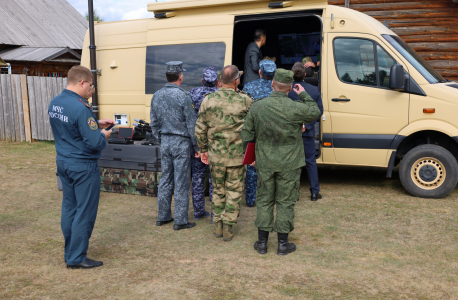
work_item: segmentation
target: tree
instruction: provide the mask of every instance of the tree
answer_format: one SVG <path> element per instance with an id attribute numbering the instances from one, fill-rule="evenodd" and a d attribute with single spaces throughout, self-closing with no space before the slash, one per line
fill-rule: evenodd
<path id="1" fill-rule="evenodd" d="M 103 22 L 103 20 L 97 12 L 96 9 L 93 9 L 93 13 L 94 21 L 98 21 Z M 89 21 L 89 15 L 87 11 L 85 16 L 88 21 Z"/>

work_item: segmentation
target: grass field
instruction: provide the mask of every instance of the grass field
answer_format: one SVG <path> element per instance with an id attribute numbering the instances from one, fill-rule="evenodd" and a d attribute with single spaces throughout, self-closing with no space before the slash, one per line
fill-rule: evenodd
<path id="1" fill-rule="evenodd" d="M 156 198 L 106 193 L 101 194 L 97 221 L 90 244 L 88 257 L 104 261 L 104 267 L 88 270 L 67 270 L 63 258 L 63 239 L 60 227 L 61 192 L 57 190 L 55 171 L 55 152 L 53 143 L 24 144 L 0 142 L 0 299 L 303 299 L 458 299 L 458 224 L 456 220 L 458 189 L 444 199 L 432 200 L 411 197 L 401 187 L 396 169 L 393 179 L 386 179 L 384 170 L 375 168 L 319 167 L 323 199 L 313 204 L 309 199 L 307 177 L 302 177 L 301 199 L 296 206 L 295 229 L 289 237 L 298 246 L 295 253 L 282 257 L 276 254 L 276 234 L 271 234 L 268 254 L 261 256 L 252 249 L 257 237 L 257 230 L 254 225 L 256 210 L 243 204 L 239 222 L 235 227 L 236 235 L 232 242 L 224 242 L 211 234 L 212 226 L 206 221 L 198 221 L 196 228 L 175 232 L 170 224 L 156 228 L 157 208 Z"/>

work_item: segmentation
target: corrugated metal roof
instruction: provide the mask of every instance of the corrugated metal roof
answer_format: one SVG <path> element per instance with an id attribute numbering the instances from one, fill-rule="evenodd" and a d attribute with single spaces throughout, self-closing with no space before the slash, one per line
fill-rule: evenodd
<path id="1" fill-rule="evenodd" d="M 87 20 L 71 5 L 65 0 L 0 0 L 0 14 L 2 19 L 0 23 L 0 44 L 18 45 L 40 47 L 56 47 L 76 49 L 82 49 L 83 42 L 88 26 Z"/>
<path id="2" fill-rule="evenodd" d="M 78 53 L 68 48 L 51 48 L 29 47 L 20 47 L 16 48 L 11 48 L 0 51 L 0 56 L 6 61 L 25 61 L 36 62 L 49 61 L 59 57 L 60 56 L 67 53 L 71 53 L 77 61 L 81 58 Z"/>

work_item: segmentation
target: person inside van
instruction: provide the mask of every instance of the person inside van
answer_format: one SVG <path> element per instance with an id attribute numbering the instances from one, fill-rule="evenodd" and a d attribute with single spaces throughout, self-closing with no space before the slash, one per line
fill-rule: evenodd
<path id="1" fill-rule="evenodd" d="M 256 29 L 254 35 L 254 41 L 249 44 L 246 50 L 245 55 L 244 64 L 245 64 L 244 68 L 243 85 L 249 82 L 259 79 L 259 69 L 260 71 L 259 63 L 263 58 L 262 52 L 260 48 L 265 45 L 266 41 L 266 32 L 261 29 Z"/>
<path id="2" fill-rule="evenodd" d="M 322 198 L 320 191 L 315 153 L 315 124 L 318 119 L 310 123 L 304 124 L 303 129 L 302 137 L 305 155 L 306 169 L 310 185 L 311 201 L 316 201 Z M 303 81 L 306 74 L 306 69 L 302 63 L 298 62 L 293 65 L 292 69 L 294 82 L 293 85 L 300 84 L 304 89 L 312 98 L 316 102 L 321 113 L 320 117 L 323 113 L 323 106 L 320 92 L 317 87 Z M 296 92 L 290 90 L 288 97 L 295 101 L 301 101 Z"/>

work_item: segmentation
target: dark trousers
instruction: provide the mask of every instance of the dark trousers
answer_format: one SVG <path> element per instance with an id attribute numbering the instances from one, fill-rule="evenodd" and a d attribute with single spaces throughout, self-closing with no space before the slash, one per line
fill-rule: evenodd
<path id="1" fill-rule="evenodd" d="M 304 148 L 306 165 L 306 169 L 310 185 L 311 194 L 318 194 L 320 190 L 319 182 L 318 177 L 318 173 L 315 154 L 315 141 L 314 137 L 302 136 Z"/>
<path id="2" fill-rule="evenodd" d="M 257 214 L 255 226 L 264 231 L 274 231 L 278 233 L 288 233 L 294 230 L 294 207 L 299 195 L 301 168 L 279 172 L 274 172 L 257 169 L 258 180 L 257 195 Z M 276 218 L 274 222 L 274 208 L 276 205 Z"/>
<path id="3" fill-rule="evenodd" d="M 202 163 L 201 158 L 194 158 L 194 152 L 191 157 L 192 165 L 192 196 L 194 212 L 194 217 L 198 218 L 202 217 L 205 212 L 205 199 L 204 182 L 207 170 L 209 169 L 208 165 Z M 209 194 L 210 202 L 212 202 L 212 198 L 213 188 L 211 174 L 209 177 Z"/>
<path id="4" fill-rule="evenodd" d="M 95 222 L 98 208 L 100 192 L 100 172 L 97 160 L 80 160 L 70 161 L 57 160 L 57 172 L 62 182 L 63 194 L 61 222 L 61 226 L 65 241 L 65 253 L 64 258 L 68 265 L 75 265 L 85 261 L 89 244 L 89 240 L 91 236 Z"/>
<path id="5" fill-rule="evenodd" d="M 161 144 L 161 167 L 162 173 L 158 190 L 158 221 L 167 221 L 172 218 L 171 209 L 172 196 L 175 185 L 174 197 L 175 203 L 174 211 L 175 219 L 174 224 L 179 225 L 188 224 L 188 218 L 191 176 L 191 159 L 190 155 L 191 149 L 191 142 L 190 138 L 173 135 L 162 135 Z"/>
<path id="6" fill-rule="evenodd" d="M 252 207 L 255 205 L 256 198 L 257 180 L 257 175 L 256 168 L 249 165 L 247 167 L 246 173 L 246 177 L 245 184 L 246 182 L 245 189 L 245 197 L 247 205 L 247 206 Z"/>

